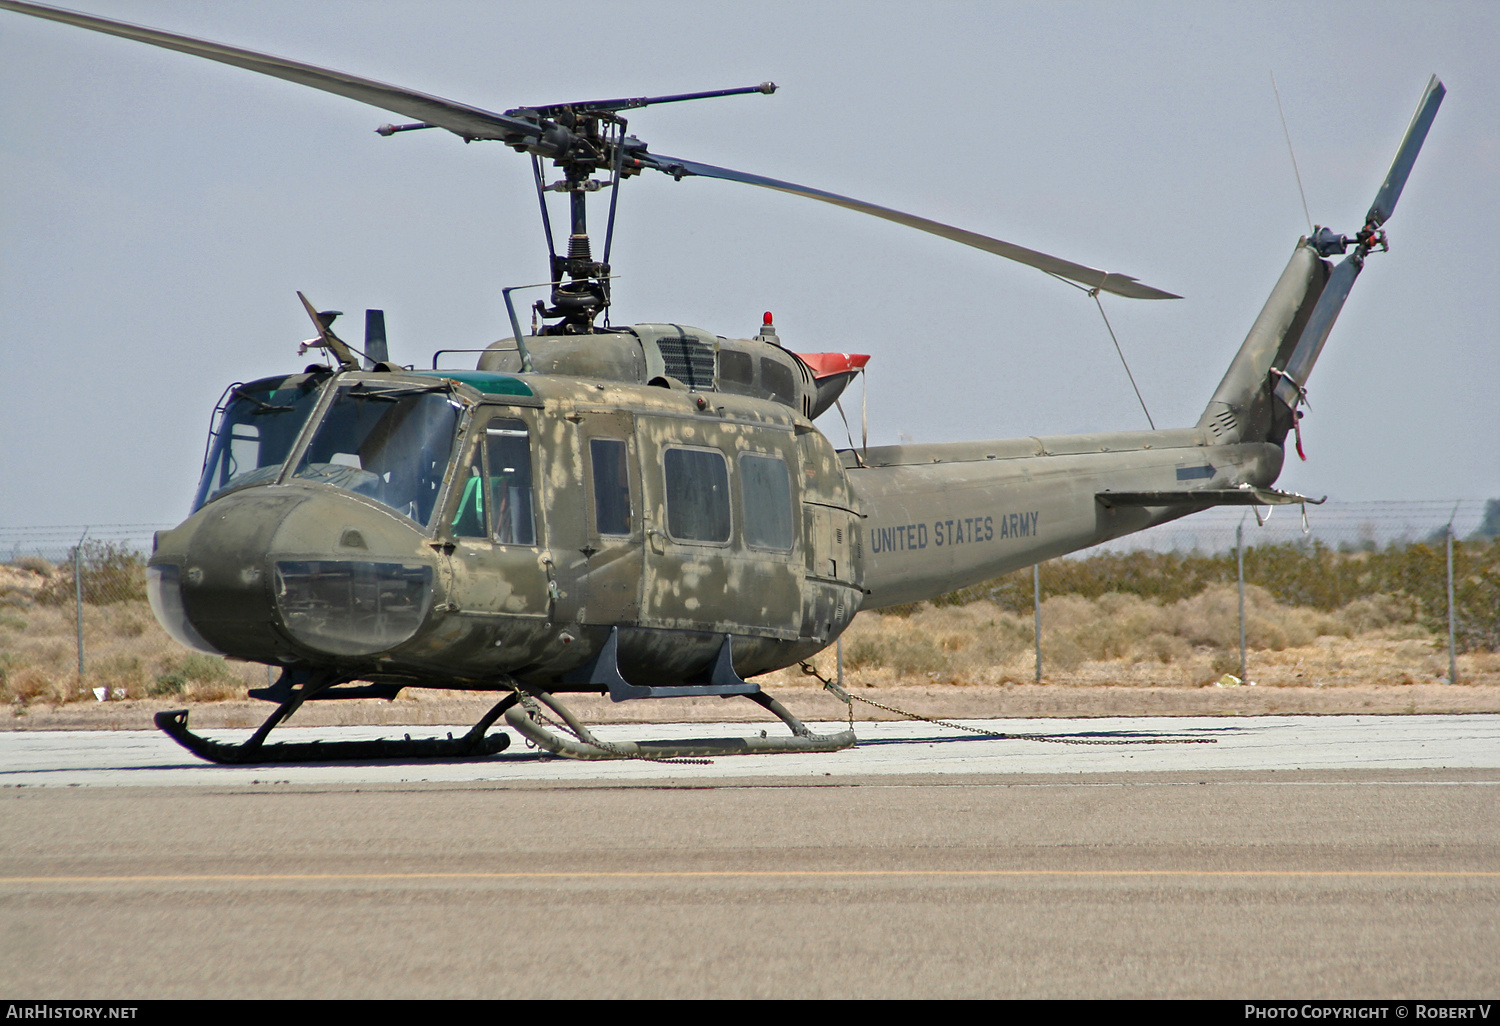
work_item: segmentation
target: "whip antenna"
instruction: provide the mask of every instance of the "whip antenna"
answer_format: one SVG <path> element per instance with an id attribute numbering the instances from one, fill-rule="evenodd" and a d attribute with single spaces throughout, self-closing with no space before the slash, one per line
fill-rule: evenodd
<path id="1" fill-rule="evenodd" d="M 1270 76 L 1281 122 L 1286 140 L 1298 187 L 1310 236 L 1315 232 L 1311 221 L 1310 214 L 1293 149 L 1279 93 L 1274 76 L 1274 71 Z"/>

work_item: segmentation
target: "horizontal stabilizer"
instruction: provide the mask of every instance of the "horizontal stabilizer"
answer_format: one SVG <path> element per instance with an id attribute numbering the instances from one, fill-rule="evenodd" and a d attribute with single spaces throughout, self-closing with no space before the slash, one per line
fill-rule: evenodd
<path id="1" fill-rule="evenodd" d="M 1294 493 L 1280 491 L 1272 488 L 1240 487 L 1236 488 L 1131 492 L 1103 492 L 1095 494 L 1097 501 L 1106 506 L 1177 506 L 1258 505 L 1323 504 L 1327 497 L 1316 499 Z"/>

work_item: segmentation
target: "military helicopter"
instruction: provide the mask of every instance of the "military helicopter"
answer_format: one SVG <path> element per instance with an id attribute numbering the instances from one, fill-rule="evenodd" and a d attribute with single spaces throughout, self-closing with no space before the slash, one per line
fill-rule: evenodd
<path id="1" fill-rule="evenodd" d="M 546 750 L 576 758 L 672 757 L 841 749 L 856 742 L 852 730 L 818 736 L 759 688 L 753 677 L 803 661 L 835 642 L 859 611 L 921 600 L 1219 505 L 1275 506 L 1323 501 L 1273 488 L 1302 410 L 1310 372 L 1368 255 L 1388 248 L 1385 229 L 1445 92 L 1433 76 L 1362 227 L 1349 237 L 1321 227 L 1302 239 L 1197 423 L 1189 428 L 838 450 L 814 425 L 865 363 L 859 354 L 797 354 L 783 347 L 769 314 L 755 338 L 729 338 L 676 322 L 610 326 L 614 208 L 622 184 L 647 172 L 751 184 L 873 215 L 1028 265 L 1091 291 L 1147 300 L 1178 297 L 1138 281 L 909 214 L 790 182 L 655 153 L 627 130 L 625 110 L 775 90 L 773 86 L 487 110 L 283 58 L 19 0 L 0 0 L 1 8 L 188 53 L 344 96 L 417 120 L 378 128 L 383 136 L 440 128 L 469 141 L 498 141 L 531 159 L 552 272 L 523 332 L 511 288 L 503 289 L 512 335 L 484 349 L 474 370 L 416 370 L 390 361 L 381 312 L 369 310 L 362 353 L 333 331 L 336 316 L 300 296 L 316 334 L 301 346 L 328 356 L 300 372 L 229 386 L 217 409 L 191 517 L 157 536 L 148 569 L 151 608 L 173 638 L 198 650 L 281 668 L 278 682 L 250 693 L 277 706 L 246 743 L 227 745 L 191 732 L 185 710 L 158 715 L 158 726 L 193 752 L 216 763 L 485 756 L 508 747 L 498 719 Z M 408 686 L 497 692 L 498 703 L 461 739 L 265 744 L 268 734 L 307 701 L 394 696 Z M 746 697 L 780 717 L 791 736 L 624 743 L 596 739 L 556 696 L 568 692 L 608 693 L 614 701 L 689 696 Z M 606 188 L 611 197 L 601 259 L 594 259 L 586 201 Z M 567 195 L 567 246 L 556 246 L 546 193 Z"/>

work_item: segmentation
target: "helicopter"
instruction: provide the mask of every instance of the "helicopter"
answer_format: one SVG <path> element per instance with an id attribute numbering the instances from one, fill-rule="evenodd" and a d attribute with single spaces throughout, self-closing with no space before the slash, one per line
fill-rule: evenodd
<path id="1" fill-rule="evenodd" d="M 859 612 L 928 598 L 1219 505 L 1270 506 L 1321 502 L 1273 488 L 1306 399 L 1309 374 L 1367 257 L 1388 247 L 1385 229 L 1445 93 L 1433 76 L 1364 223 L 1351 237 L 1321 227 L 1302 238 L 1197 424 L 1190 428 L 839 449 L 813 424 L 865 365 L 860 354 L 797 353 L 783 346 L 769 314 L 754 338 L 732 338 L 676 322 L 610 325 L 615 202 L 624 183 L 650 173 L 748 184 L 882 218 L 1033 267 L 1089 291 L 1136 299 L 1179 298 L 1136 280 L 840 194 L 656 152 L 629 132 L 625 112 L 661 104 L 775 93 L 772 83 L 727 90 L 520 107 L 500 113 L 249 50 L 18 0 L 0 0 L 1 8 L 195 55 L 319 89 L 417 120 L 377 128 L 384 137 L 437 128 L 471 142 L 497 142 L 530 159 L 548 248 L 549 275 L 524 331 L 511 288 L 502 289 L 512 334 L 483 350 L 473 371 L 419 370 L 390 361 L 381 312 L 368 311 L 362 352 L 335 333 L 336 315 L 298 295 L 316 333 L 301 348 L 325 355 L 302 371 L 229 386 L 216 411 L 191 517 L 156 537 L 147 572 L 152 611 L 174 639 L 193 649 L 281 668 L 277 683 L 250 692 L 276 708 L 247 742 L 231 746 L 191 732 L 185 711 L 158 714 L 157 725 L 199 757 L 226 763 L 492 755 L 510 744 L 498 720 L 550 752 L 580 758 L 675 758 L 748 752 L 835 751 L 856 743 L 852 731 L 815 735 L 752 679 L 805 660 L 834 643 Z M 496 692 L 498 702 L 462 739 L 265 744 L 268 735 L 307 701 L 394 696 L 408 686 Z M 607 693 L 615 701 L 692 696 L 746 697 L 780 717 L 791 736 L 624 743 L 596 739 L 556 696 L 572 692 Z M 595 260 L 588 218 L 589 194 L 609 191 L 603 250 Z M 553 191 L 567 198 L 567 239 L 559 247 L 546 200 Z"/>

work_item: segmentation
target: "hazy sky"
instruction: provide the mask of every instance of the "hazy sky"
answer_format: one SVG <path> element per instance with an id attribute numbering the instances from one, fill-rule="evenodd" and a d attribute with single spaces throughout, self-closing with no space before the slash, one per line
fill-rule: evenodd
<path id="1" fill-rule="evenodd" d="M 1306 226 L 1270 82 L 1275 72 L 1313 220 L 1350 234 L 1360 225 L 1431 72 L 1450 90 L 1390 226 L 1392 252 L 1371 256 L 1311 380 L 1305 464 L 1290 461 L 1281 486 L 1339 500 L 1500 496 L 1500 114 L 1500 4 L 1094 4 L 227 2 L 77 0 L 82 10 L 300 59 L 499 111 L 516 105 L 778 83 L 780 92 L 633 111 L 630 128 L 656 151 L 788 179 L 947 221 L 1183 294 L 1181 302 L 1104 301 L 1158 427 L 1194 423 Z M 311 332 L 293 292 L 350 314 L 343 334 L 358 339 L 363 308 L 386 309 L 394 357 L 426 367 L 434 349 L 481 346 L 508 333 L 498 288 L 547 276 L 528 160 L 500 146 L 428 131 L 381 139 L 372 129 L 396 117 L 351 101 L 139 44 L 0 11 L 0 525 L 175 522 L 187 513 L 212 406 L 227 383 L 302 367 L 294 346 Z M 1144 427 L 1144 420 L 1092 301 L 1036 271 L 868 217 L 738 184 L 649 176 L 629 181 L 619 201 L 615 322 L 674 321 L 746 337 L 769 308 L 789 348 L 869 352 L 871 444 Z M 819 422 L 838 445 L 848 444 L 835 412 Z"/>

